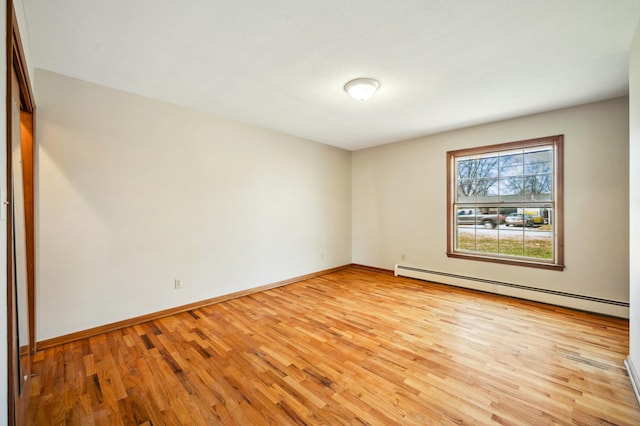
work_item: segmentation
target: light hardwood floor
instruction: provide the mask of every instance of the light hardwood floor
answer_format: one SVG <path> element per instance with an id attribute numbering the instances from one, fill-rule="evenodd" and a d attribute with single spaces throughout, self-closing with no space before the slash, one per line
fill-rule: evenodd
<path id="1" fill-rule="evenodd" d="M 640 425 L 640 411 L 623 364 L 628 352 L 628 321 L 418 281 L 356 267 L 42 351 L 36 354 L 29 424 L 135 425 L 298 424 L 330 425 L 387 424 L 432 425 L 451 424 L 588 425 L 597 424 Z"/>

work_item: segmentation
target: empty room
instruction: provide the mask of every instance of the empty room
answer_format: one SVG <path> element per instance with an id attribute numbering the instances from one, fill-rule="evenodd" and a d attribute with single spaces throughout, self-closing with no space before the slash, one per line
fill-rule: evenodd
<path id="1" fill-rule="evenodd" d="M 4 3 L 5 58 L 5 149 L 0 161 L 0 234 L 6 291 L 0 292 L 0 327 L 7 329 L 7 346 L 0 353 L 0 425 L 559 425 L 639 425 L 640 415 L 640 0 L 550 0 L 256 1 L 79 1 L 9 0 Z"/>

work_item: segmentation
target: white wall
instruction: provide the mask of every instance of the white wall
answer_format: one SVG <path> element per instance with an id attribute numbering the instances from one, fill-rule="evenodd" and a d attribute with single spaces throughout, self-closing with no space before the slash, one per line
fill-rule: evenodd
<path id="1" fill-rule="evenodd" d="M 256 127 L 225 121 L 203 114 L 41 70 L 36 70 L 35 81 L 38 108 L 37 133 L 39 149 L 39 281 L 37 293 L 37 339 L 46 339 L 350 263 L 351 259 L 351 231 L 350 152 Z M 183 290 L 174 290 L 174 277 L 182 280 Z"/>
<path id="2" fill-rule="evenodd" d="M 353 262 L 388 269 L 399 263 L 437 271 L 538 287 L 627 302 L 629 297 L 628 169 L 628 99 L 624 97 L 611 100 L 419 138 L 413 140 L 355 152 L 352 156 Z M 446 257 L 446 151 L 553 135 L 565 134 L 565 270 L 561 272 L 450 258 Z"/>
<path id="3" fill-rule="evenodd" d="M 629 93 L 630 99 L 630 153 L 629 157 L 630 171 L 629 179 L 630 183 L 630 300 L 631 305 L 630 312 L 630 353 L 629 358 L 637 373 L 640 373 L 640 337 L 640 24 L 638 25 L 630 51 L 630 89 Z M 640 377 L 636 377 L 637 384 L 640 388 Z"/>
<path id="4" fill-rule="evenodd" d="M 30 40 L 30 36 L 28 31 L 28 27 L 26 23 L 24 0 L 13 0 L 14 9 L 20 33 L 24 57 L 27 66 L 27 70 L 32 80 L 34 73 Z"/>

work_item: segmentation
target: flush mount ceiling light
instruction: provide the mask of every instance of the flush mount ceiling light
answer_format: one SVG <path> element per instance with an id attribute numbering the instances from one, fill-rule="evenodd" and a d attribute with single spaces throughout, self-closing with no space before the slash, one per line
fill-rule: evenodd
<path id="1" fill-rule="evenodd" d="M 359 101 L 363 101 L 369 99 L 377 91 L 380 86 L 380 84 L 377 80 L 369 78 L 358 78 L 345 83 L 344 89 L 352 98 Z"/>

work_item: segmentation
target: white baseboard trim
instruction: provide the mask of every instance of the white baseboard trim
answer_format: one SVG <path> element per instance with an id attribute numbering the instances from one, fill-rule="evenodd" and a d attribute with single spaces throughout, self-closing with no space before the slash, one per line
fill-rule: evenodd
<path id="1" fill-rule="evenodd" d="M 419 279 L 431 282 L 455 286 L 518 298 L 565 307 L 629 319 L 629 302 L 611 300 L 581 295 L 511 283 L 430 270 L 406 265 L 395 265 L 394 272 L 396 276 L 402 276 Z"/>
<path id="2" fill-rule="evenodd" d="M 639 405 L 640 405 L 640 375 L 638 375 L 638 371 L 636 370 L 634 365 L 630 356 L 629 355 L 625 361 L 625 366 L 627 370 L 629 376 Z"/>

